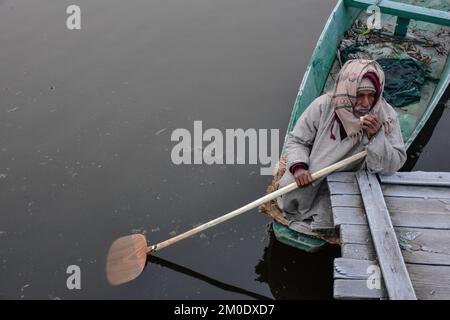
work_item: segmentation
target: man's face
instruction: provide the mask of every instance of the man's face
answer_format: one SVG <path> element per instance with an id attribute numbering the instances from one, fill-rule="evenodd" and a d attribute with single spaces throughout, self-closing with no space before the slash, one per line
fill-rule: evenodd
<path id="1" fill-rule="evenodd" d="M 362 90 L 357 92 L 356 107 L 355 105 L 354 111 L 354 115 L 359 118 L 360 117 L 368 114 L 375 100 L 375 92 L 370 90 Z"/>

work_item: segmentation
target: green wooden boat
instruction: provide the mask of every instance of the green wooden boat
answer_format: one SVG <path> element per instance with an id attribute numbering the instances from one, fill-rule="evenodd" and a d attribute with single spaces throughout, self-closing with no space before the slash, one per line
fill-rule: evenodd
<path id="1" fill-rule="evenodd" d="M 314 99 L 331 88 L 342 63 L 342 51 L 343 45 L 352 41 L 352 36 L 367 38 L 366 45 L 358 51 L 363 57 L 377 60 L 387 58 L 403 59 L 410 58 L 424 66 L 430 78 L 435 79 L 425 81 L 420 89 L 420 99 L 405 106 L 400 107 L 392 104 L 398 115 L 406 147 L 409 148 L 423 128 L 441 99 L 448 99 L 450 76 L 450 62 L 448 52 L 445 48 L 445 43 L 450 43 L 450 2 L 446 0 L 399 0 L 395 1 L 381 0 L 340 0 L 331 14 L 318 41 L 302 80 L 289 122 L 288 133 L 292 130 L 298 118 Z M 296 232 L 281 224 L 274 221 L 273 228 L 276 238 L 281 242 L 308 252 L 315 252 L 325 245 L 326 241 Z M 368 29 L 366 23 L 369 16 L 373 16 L 373 11 L 367 12 L 367 7 L 376 4 L 381 14 L 381 30 Z"/>

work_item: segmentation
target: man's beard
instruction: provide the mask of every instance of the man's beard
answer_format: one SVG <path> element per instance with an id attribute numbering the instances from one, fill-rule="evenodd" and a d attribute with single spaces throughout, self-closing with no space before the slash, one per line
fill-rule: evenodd
<path id="1" fill-rule="evenodd" d="M 371 108 L 370 107 L 360 106 L 362 105 L 358 105 L 353 108 L 353 113 L 355 117 L 359 118 L 368 114 L 369 113 Z"/>

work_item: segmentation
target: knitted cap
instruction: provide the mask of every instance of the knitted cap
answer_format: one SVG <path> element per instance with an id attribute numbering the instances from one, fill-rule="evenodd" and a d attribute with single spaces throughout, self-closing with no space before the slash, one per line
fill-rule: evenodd
<path id="1" fill-rule="evenodd" d="M 363 78 L 360 82 L 358 86 L 357 91 L 368 90 L 370 90 L 376 92 L 376 89 L 372 81 L 367 77 L 363 77 Z"/>

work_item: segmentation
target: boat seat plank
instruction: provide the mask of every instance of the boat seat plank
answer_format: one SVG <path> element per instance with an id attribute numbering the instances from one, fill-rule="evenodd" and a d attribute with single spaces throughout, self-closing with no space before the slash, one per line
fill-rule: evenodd
<path id="1" fill-rule="evenodd" d="M 450 26 L 450 13 L 444 11 L 417 6 L 409 4 L 402 3 L 386 0 L 382 0 L 377 3 L 377 1 L 371 0 L 344 0 L 346 6 L 349 6 L 357 8 L 366 9 L 370 6 L 375 4 L 379 7 L 381 12 L 392 15 L 402 18 L 415 20 L 433 23 L 439 25 Z"/>

